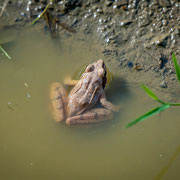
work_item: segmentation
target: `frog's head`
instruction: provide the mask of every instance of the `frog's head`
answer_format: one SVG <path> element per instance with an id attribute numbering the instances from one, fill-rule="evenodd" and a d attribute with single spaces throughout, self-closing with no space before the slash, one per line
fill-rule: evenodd
<path id="1" fill-rule="evenodd" d="M 102 85 L 104 89 L 106 84 L 107 79 L 106 76 L 107 72 L 106 71 L 106 67 L 104 61 L 100 59 L 100 60 L 97 61 L 87 66 L 85 72 L 93 72 L 97 74 L 99 78 L 101 78 L 103 81 Z"/>

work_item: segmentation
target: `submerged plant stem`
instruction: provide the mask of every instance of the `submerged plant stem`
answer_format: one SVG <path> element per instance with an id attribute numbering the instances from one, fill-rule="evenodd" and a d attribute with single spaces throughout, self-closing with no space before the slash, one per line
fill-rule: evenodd
<path id="1" fill-rule="evenodd" d="M 4 53 L 2 54 L 6 54 L 5 55 L 8 59 L 12 59 L 11 58 L 8 54 L 2 47 L 0 44 L 0 50 Z"/>

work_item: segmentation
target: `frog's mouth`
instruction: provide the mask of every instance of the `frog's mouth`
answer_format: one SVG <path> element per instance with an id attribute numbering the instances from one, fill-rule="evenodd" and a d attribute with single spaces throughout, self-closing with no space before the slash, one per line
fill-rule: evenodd
<path id="1" fill-rule="evenodd" d="M 109 88 L 110 84 L 111 83 L 113 79 L 113 75 L 112 72 L 110 72 L 108 68 L 107 69 L 107 65 L 104 69 L 105 69 L 105 72 L 103 80 L 103 88 L 106 90 Z M 75 79 L 77 79 L 78 80 L 84 72 L 87 66 L 87 64 L 81 66 L 76 70 L 78 71 L 75 71 L 72 78 Z"/>

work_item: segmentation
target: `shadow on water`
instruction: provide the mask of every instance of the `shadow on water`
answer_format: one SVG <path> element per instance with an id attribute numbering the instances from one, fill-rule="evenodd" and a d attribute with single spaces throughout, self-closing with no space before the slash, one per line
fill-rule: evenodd
<path id="1" fill-rule="evenodd" d="M 113 79 L 110 85 L 110 88 L 108 88 L 106 93 L 107 99 L 111 101 L 116 104 L 121 104 L 121 101 L 126 99 L 129 98 L 130 98 L 131 94 L 128 88 L 128 84 L 126 80 L 120 77 L 113 77 Z"/>

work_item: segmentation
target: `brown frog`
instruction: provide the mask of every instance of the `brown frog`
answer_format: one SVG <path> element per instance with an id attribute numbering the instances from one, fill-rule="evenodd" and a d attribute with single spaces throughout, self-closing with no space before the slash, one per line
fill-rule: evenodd
<path id="1" fill-rule="evenodd" d="M 99 60 L 87 66 L 84 73 L 81 75 L 80 80 L 76 80 L 66 79 L 65 84 L 68 85 L 75 85 L 68 97 L 65 90 L 60 83 L 55 82 L 51 85 L 50 90 L 50 96 L 52 108 L 52 114 L 55 120 L 58 122 L 65 120 L 68 125 L 74 124 L 78 124 L 97 123 L 103 121 L 112 119 L 113 115 L 113 112 L 117 112 L 118 108 L 111 103 L 107 101 L 104 91 L 105 86 L 106 82 L 106 67 L 103 60 Z M 96 106 L 99 102 L 103 107 L 97 108 Z"/>

